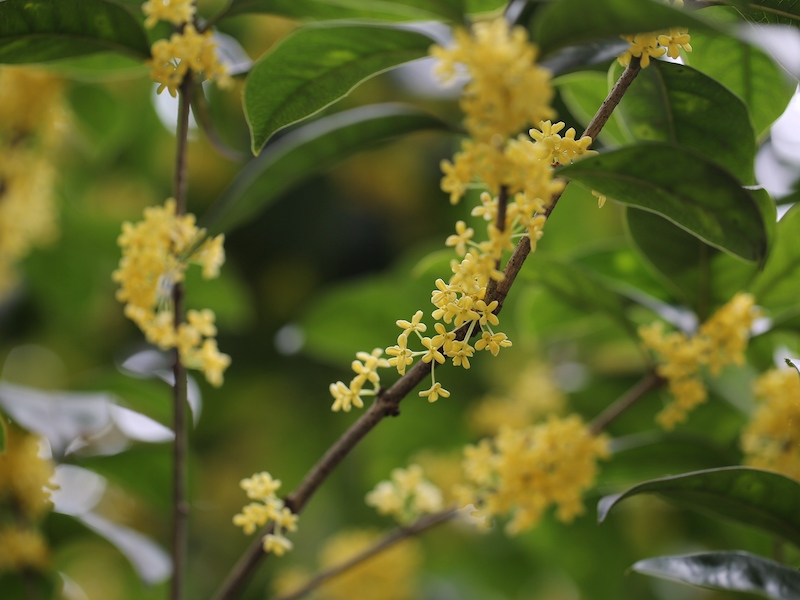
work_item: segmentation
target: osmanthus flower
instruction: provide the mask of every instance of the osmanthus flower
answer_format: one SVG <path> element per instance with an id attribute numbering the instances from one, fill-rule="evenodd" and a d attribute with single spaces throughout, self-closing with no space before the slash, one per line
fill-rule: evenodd
<path id="1" fill-rule="evenodd" d="M 629 66 L 632 57 L 640 59 L 641 68 L 645 68 L 649 66 L 651 58 L 657 58 L 666 55 L 673 59 L 677 59 L 680 55 L 680 49 L 691 52 L 690 36 L 687 29 L 677 27 L 663 31 L 621 36 L 630 44 L 628 49 L 618 57 L 618 62 L 623 66 Z M 673 5 L 678 8 L 683 7 L 683 0 L 674 0 Z"/>
<path id="2" fill-rule="evenodd" d="M 38 437 L 9 427 L 5 452 L 0 453 L 0 509 L 7 508 L 8 512 L 17 516 L 16 523 L 0 525 L 0 572 L 16 572 L 46 569 L 49 565 L 50 554 L 47 542 L 36 525 L 53 507 L 49 494 L 58 487 L 53 482 L 55 471 L 52 461 L 41 456 L 41 442 Z"/>
<path id="3" fill-rule="evenodd" d="M 382 515 L 392 515 L 400 524 L 409 524 L 423 515 L 437 512 L 443 509 L 443 499 L 442 492 L 424 476 L 423 468 L 419 465 L 413 464 L 406 469 L 393 469 L 390 480 L 382 481 L 371 491 L 366 496 L 367 505 L 372 506 Z"/>
<path id="4" fill-rule="evenodd" d="M 800 420 L 800 375 L 792 368 L 769 370 L 757 379 L 754 385 L 754 392 L 757 402 L 757 406 L 741 435 L 740 444 L 744 454 L 744 463 L 750 466 L 775 471 L 800 481 L 800 429 L 796 426 Z"/>
<path id="5" fill-rule="evenodd" d="M 263 472 L 240 481 L 240 487 L 246 491 L 248 498 L 256 501 L 244 506 L 241 512 L 233 517 L 234 525 L 242 527 L 245 534 L 249 535 L 271 522 L 272 530 L 263 537 L 262 544 L 265 552 L 281 556 L 292 549 L 292 542 L 282 533 L 296 531 L 299 517 L 286 507 L 281 499 L 275 494 L 280 487 L 282 481 L 273 479 L 269 473 Z"/>
<path id="6" fill-rule="evenodd" d="M 363 352 L 358 352 L 355 359 L 351 364 L 352 369 L 356 374 L 349 385 L 345 385 L 341 380 L 329 386 L 329 390 L 334 399 L 332 410 L 336 412 L 340 411 L 349 412 L 353 406 L 360 408 L 364 406 L 362 396 L 376 396 L 380 389 L 380 377 L 377 369 L 391 367 L 391 359 L 382 358 L 384 350 L 376 347 L 371 353 Z M 395 364 L 399 364 L 400 357 L 404 355 L 399 351 L 394 356 Z M 364 385 L 368 382 L 372 384 L 372 389 L 364 389 Z M 400 338 L 406 339 L 401 333 Z"/>
<path id="7" fill-rule="evenodd" d="M 195 0 L 149 0 L 141 6 L 143 12 L 147 18 L 144 25 L 148 28 L 153 28 L 159 20 L 167 21 L 176 26 L 182 25 L 191 21 L 194 17 L 196 11 Z"/>
<path id="8" fill-rule="evenodd" d="M 55 192 L 58 155 L 70 121 L 63 97 L 63 82 L 51 73 L 27 67 L 0 67 L 0 196 L 0 300 L 18 284 L 17 265 L 36 247 L 41 247 L 53 241 L 58 236 L 57 217 L 58 213 Z"/>
<path id="9" fill-rule="evenodd" d="M 711 375 L 718 375 L 721 369 L 731 364 L 740 365 L 744 363 L 744 356 L 753 322 L 760 314 L 754 303 L 754 299 L 750 294 L 738 293 L 701 325 L 695 335 L 678 332 L 665 333 L 663 322 L 655 322 L 651 325 L 640 327 L 639 334 L 645 347 L 657 353 L 661 359 L 656 372 L 666 380 L 673 399 L 657 416 L 658 423 L 666 429 L 672 429 L 678 423 L 685 421 L 689 412 L 698 405 L 707 400 L 707 391 L 702 379 L 701 367 L 707 367 Z"/>
<path id="10" fill-rule="evenodd" d="M 597 460 L 609 458 L 608 438 L 603 435 L 595 436 L 576 414 L 563 418 L 552 415 L 544 422 L 523 428 L 503 427 L 492 439 L 485 439 L 475 446 L 467 446 L 464 451 L 464 471 L 468 483 L 460 489 L 460 501 L 463 506 L 473 505 L 478 513 L 488 517 L 501 516 L 511 517 L 505 528 L 509 534 L 517 534 L 533 527 L 541 518 L 545 510 L 553 504 L 556 508 L 556 515 L 559 520 L 569 522 L 584 511 L 582 494 L 594 485 L 598 470 Z"/>
<path id="11" fill-rule="evenodd" d="M 171 295 L 175 284 L 183 280 L 186 269 L 192 263 L 201 265 L 203 277 L 216 277 L 225 258 L 223 246 L 224 235 L 208 238 L 205 231 L 196 227 L 194 215 L 177 215 L 175 201 L 169 198 L 163 206 L 149 207 L 144 210 L 144 220 L 135 224 L 124 222 L 118 241 L 123 253 L 118 268 L 112 275 L 112 279 L 121 285 L 116 295 L 118 300 L 125 303 L 125 315 L 136 323 L 145 335 L 147 340 L 163 349 L 177 348 L 182 363 L 188 368 L 201 370 L 211 385 L 220 386 L 223 381 L 223 373 L 230 363 L 230 356 L 219 352 L 215 338 L 216 333 L 215 314 L 209 309 L 187 311 L 186 321 L 176 327 Z"/>
<path id="12" fill-rule="evenodd" d="M 216 52 L 216 44 L 211 31 L 198 32 L 192 23 L 187 23 L 181 32 L 176 32 L 168 39 L 157 40 L 151 47 L 152 58 L 146 62 L 151 69 L 151 78 L 160 85 L 156 92 L 160 94 L 166 88 L 174 98 L 185 77 L 190 71 L 198 77 L 214 81 L 222 88 L 229 87 L 231 83 L 226 67 L 221 63 Z"/>

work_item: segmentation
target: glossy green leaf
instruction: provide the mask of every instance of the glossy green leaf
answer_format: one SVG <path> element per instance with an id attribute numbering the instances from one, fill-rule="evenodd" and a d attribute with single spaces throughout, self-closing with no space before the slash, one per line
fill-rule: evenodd
<path id="1" fill-rule="evenodd" d="M 268 147 L 265 152 L 243 169 L 218 200 L 204 222 L 214 232 L 229 231 L 246 221 L 300 181 L 329 167 L 339 161 L 378 143 L 420 130 L 446 130 L 448 125 L 432 115 L 407 107 L 389 104 L 362 107 L 327 117 L 295 130 Z"/>
<path id="2" fill-rule="evenodd" d="M 768 559 L 742 551 L 733 552 L 716 552 L 671 556 L 663 556 L 638 561 L 631 567 L 635 572 L 711 589 L 735 592 L 746 592 L 774 600 L 794 600 L 800 596 L 800 573 L 797 569 L 787 567 Z"/>
<path id="3" fill-rule="evenodd" d="M 800 205 L 791 208 L 777 224 L 776 239 L 766 263 L 764 270 L 753 283 L 751 290 L 755 295 L 759 304 L 774 311 L 790 308 L 797 305 L 800 301 Z"/>
<path id="4" fill-rule="evenodd" d="M 594 116 L 608 94 L 607 76 L 602 73 L 594 71 L 581 71 L 561 76 L 554 80 L 553 83 L 559 91 L 562 99 L 573 116 L 579 120 L 581 125 L 585 128 Z M 600 141 L 608 145 L 620 145 L 632 141 L 620 128 L 616 110 L 603 128 L 599 136 Z"/>
<path id="5" fill-rule="evenodd" d="M 598 503 L 598 521 L 603 522 L 611 509 L 627 498 L 642 494 L 656 494 L 665 499 L 685 507 L 697 510 L 753 527 L 787 540 L 800 547 L 800 513 L 796 510 L 800 502 L 800 483 L 777 473 L 744 467 L 726 467 L 661 478 L 641 483 L 622 493 L 604 497 Z"/>
<path id="6" fill-rule="evenodd" d="M 541 16 L 534 21 L 532 36 L 545 54 L 559 48 L 609 38 L 615 38 L 621 35 L 655 31 L 676 26 L 684 26 L 694 28 L 705 28 L 709 25 L 691 12 L 679 10 L 656 0 L 558 0 L 542 11 Z"/>
<path id="7" fill-rule="evenodd" d="M 586 313 L 604 313 L 633 337 L 637 339 L 636 328 L 628 318 L 624 308 L 630 301 L 612 289 L 602 280 L 586 269 L 576 264 L 551 258 L 544 254 L 534 254 L 528 259 L 532 267 L 525 270 L 526 277 L 545 287 L 563 302 Z"/>
<path id="8" fill-rule="evenodd" d="M 433 40 L 425 35 L 408 30 L 357 24 L 320 26 L 298 30 L 283 40 L 271 51 L 254 64 L 247 79 L 244 95 L 244 106 L 252 137 L 252 150 L 257 155 L 266 142 L 277 130 L 314 114 L 346 95 L 362 81 L 405 62 L 425 56 Z"/>
<path id="9" fill-rule="evenodd" d="M 756 200 L 724 169 L 700 154 L 665 143 L 642 143 L 593 156 L 558 170 L 559 175 L 602 193 L 619 202 L 660 214 L 707 243 L 746 260 L 760 261 L 766 252 L 767 233 Z"/>
<path id="10" fill-rule="evenodd" d="M 708 316 L 713 309 L 726 301 L 749 281 L 757 270 L 756 265 L 739 261 L 703 242 L 684 230 L 656 214 L 629 207 L 625 212 L 625 219 L 628 232 L 634 247 L 676 297 L 702 318 Z"/>
<path id="11" fill-rule="evenodd" d="M 463 0 L 385 0 L 378 2 L 371 0 L 232 0 L 224 16 L 232 16 L 248 13 L 265 13 L 300 19 L 330 20 L 339 19 L 371 19 L 389 21 L 401 21 L 442 19 L 461 23 L 465 9 Z"/>
<path id="12" fill-rule="evenodd" d="M 626 92 L 615 112 L 634 140 L 669 142 L 694 149 L 725 167 L 743 183 L 749 185 L 754 183 L 754 165 L 756 149 L 755 135 L 751 126 L 747 108 L 741 99 L 710 77 L 688 66 L 661 61 L 653 61 L 649 68 L 642 70 Z M 622 67 L 614 62 L 612 69 L 614 81 L 622 74 Z"/>
<path id="13" fill-rule="evenodd" d="M 760 24 L 776 24 L 800 26 L 800 4 L 791 0 L 748 0 L 747 2 L 735 3 L 736 10 L 745 18 Z"/>
<path id="14" fill-rule="evenodd" d="M 763 51 L 732 36 L 722 35 L 712 31 L 692 31 L 692 42 L 698 50 L 687 55 L 686 59 L 689 64 L 725 86 L 740 97 L 746 103 L 757 136 L 761 137 L 768 133 L 769 128 L 783 112 L 794 93 L 797 84 L 791 82 L 784 71 Z M 740 129 L 740 125 L 729 126 L 732 133 L 737 133 Z"/>
<path id="15" fill-rule="evenodd" d="M 147 36 L 139 19 L 123 7 L 111 1 L 103 0 L 6 0 L 0 3 L 0 63 L 26 63 L 47 61 L 107 51 L 112 51 L 143 59 L 150 55 L 150 47 Z"/>

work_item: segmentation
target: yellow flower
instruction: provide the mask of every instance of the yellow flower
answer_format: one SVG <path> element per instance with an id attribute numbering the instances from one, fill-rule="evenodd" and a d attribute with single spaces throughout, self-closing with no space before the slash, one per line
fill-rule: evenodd
<path id="1" fill-rule="evenodd" d="M 434 382 L 432 387 L 427 390 L 419 392 L 419 397 L 426 397 L 428 401 L 432 403 L 436 401 L 440 396 L 444 398 L 450 397 L 450 392 L 442 387 L 439 382 Z"/>
<path id="2" fill-rule="evenodd" d="M 0 454 L 0 500 L 5 500 L 15 506 L 25 517 L 36 520 L 52 509 L 49 493 L 57 487 L 51 482 L 55 474 L 53 463 L 49 460 L 40 457 L 40 441 L 37 436 L 9 428 L 8 433 L 6 451 Z"/>
<path id="3" fill-rule="evenodd" d="M 206 79 L 216 81 L 220 87 L 228 87 L 231 82 L 226 68 L 219 60 L 215 50 L 217 45 L 213 40 L 211 31 L 199 33 L 192 24 L 187 24 L 181 33 L 174 33 L 169 40 L 162 39 L 155 42 L 151 48 L 152 59 L 148 60 L 147 64 L 151 69 L 151 78 L 160 84 L 156 92 L 160 94 L 165 88 L 174 97 L 187 73 L 191 72 Z"/>
<path id="4" fill-rule="evenodd" d="M 658 322 L 639 328 L 639 333 L 645 347 L 654 351 L 660 355 L 661 361 L 657 368 L 657 373 L 667 380 L 669 391 L 675 400 L 657 415 L 657 421 L 666 429 L 671 429 L 678 423 L 682 422 L 693 408 L 707 400 L 707 392 L 700 376 L 700 368 L 707 365 L 712 375 L 717 375 L 722 368 L 730 364 L 743 365 L 751 325 L 760 312 L 755 308 L 753 296 L 743 293 L 738 293 L 700 326 L 697 335 L 689 336 L 681 332 L 665 333 L 663 323 Z"/>
<path id="5" fill-rule="evenodd" d="M 159 20 L 163 20 L 168 21 L 177 26 L 190 22 L 194 17 L 196 9 L 194 5 L 194 0 L 149 0 L 142 5 L 142 10 L 146 16 L 145 27 L 150 28 L 155 26 Z"/>
<path id="6" fill-rule="evenodd" d="M 0 572 L 20 572 L 34 570 L 43 571 L 49 566 L 49 551 L 46 541 L 38 531 L 15 525 L 5 525 L 0 530 Z"/>
<path id="7" fill-rule="evenodd" d="M 506 528 L 511 535 L 528 529 L 538 522 L 544 510 L 551 504 L 557 505 L 556 516 L 566 523 L 583 512 L 582 493 L 593 485 L 597 474 L 597 460 L 609 457 L 608 441 L 605 436 L 594 436 L 577 415 L 564 418 L 550 416 L 546 423 L 517 429 L 505 426 L 492 440 L 482 440 L 478 446 L 466 446 L 464 456 L 464 471 L 472 485 L 472 492 L 461 500 L 474 503 L 489 515 L 508 515 L 512 517 Z"/>
<path id="8" fill-rule="evenodd" d="M 759 468 L 773 470 L 800 481 L 800 431 L 796 425 L 800 420 L 800 377 L 795 369 L 773 369 L 763 374 L 755 383 L 754 392 L 759 403 L 741 435 L 741 446 L 745 456 L 745 464 Z"/>
<path id="9" fill-rule="evenodd" d="M 413 463 L 406 469 L 396 469 L 391 472 L 391 481 L 381 481 L 366 497 L 366 504 L 375 507 L 379 514 L 393 516 L 401 523 L 410 523 L 424 514 L 441 511 L 443 506 L 442 493 L 438 488 L 425 478 L 422 467 Z"/>
<path id="10" fill-rule="evenodd" d="M 262 542 L 264 551 L 273 553 L 279 557 L 292 549 L 292 543 L 283 535 L 283 531 L 295 531 L 297 527 L 298 516 L 285 507 L 283 500 L 279 499 L 276 494 L 281 484 L 280 480 L 275 480 L 268 472 L 262 472 L 240 482 L 240 486 L 246 491 L 249 498 L 258 500 L 243 507 L 242 512 L 233 517 L 233 524 L 242 527 L 245 534 L 251 534 L 271 521 L 272 525 L 272 531 L 264 536 Z"/>
<path id="11" fill-rule="evenodd" d="M 650 58 L 658 58 L 665 54 L 674 60 L 680 56 L 680 48 L 690 53 L 692 49 L 688 30 L 684 28 L 672 28 L 667 31 L 645 33 L 622 36 L 630 44 L 628 49 L 618 57 L 618 62 L 623 66 L 627 66 L 633 56 L 640 59 L 641 68 L 649 67 Z M 671 3 L 678 8 L 683 8 L 683 0 L 675 0 Z"/>
<path id="12" fill-rule="evenodd" d="M 123 251 L 119 267 L 112 275 L 112 279 L 121 285 L 115 297 L 126 304 L 124 314 L 136 323 L 145 335 L 147 340 L 163 349 L 178 348 L 182 363 L 187 367 L 201 370 L 211 385 L 220 386 L 223 381 L 223 373 L 230 363 L 230 357 L 219 352 L 214 336 L 216 332 L 214 312 L 208 309 L 187 311 L 187 322 L 175 327 L 171 296 L 175 284 L 183 280 L 185 271 L 190 263 L 201 264 L 204 276 L 217 276 L 224 256 L 221 246 L 224 236 L 207 239 L 198 245 L 205 235 L 205 230 L 196 228 L 194 215 L 177 215 L 175 201 L 169 198 L 164 206 L 145 208 L 144 220 L 136 224 L 124 223 L 118 242 Z"/>
<path id="13" fill-rule="evenodd" d="M 434 45 L 429 53 L 440 61 L 437 71 L 446 82 L 455 76 L 457 63 L 465 65 L 472 79 L 465 87 L 460 106 L 466 115 L 465 124 L 470 136 L 478 140 L 490 141 L 496 134 L 504 138 L 521 130 L 526 123 L 537 123 L 554 113 L 550 105 L 553 95 L 549 71 L 535 64 L 538 51 L 529 41 L 525 29 L 518 26 L 510 29 L 504 17 L 493 21 L 474 23 L 471 32 L 458 28 L 454 33 L 454 45 L 447 49 Z"/>

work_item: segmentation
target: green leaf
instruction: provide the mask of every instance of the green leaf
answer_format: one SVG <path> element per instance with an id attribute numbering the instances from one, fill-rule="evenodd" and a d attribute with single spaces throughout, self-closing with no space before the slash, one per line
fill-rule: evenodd
<path id="1" fill-rule="evenodd" d="M 631 567 L 635 572 L 716 590 L 751 593 L 774 600 L 794 600 L 800 596 L 800 572 L 776 562 L 742 551 L 733 551 L 657 557 L 638 561 Z"/>
<path id="2" fill-rule="evenodd" d="M 739 96 L 746 103 L 757 136 L 761 137 L 767 134 L 770 127 L 784 111 L 795 91 L 796 83 L 792 83 L 786 75 L 770 56 L 759 49 L 732 36 L 723 35 L 710 31 L 693 32 L 692 43 L 697 50 L 687 55 L 687 63 L 713 78 Z M 731 125 L 730 130 L 736 133 L 739 129 L 739 125 Z"/>
<path id="3" fill-rule="evenodd" d="M 740 15 L 747 19 L 760 24 L 775 24 L 800 26 L 800 4 L 791 0 L 748 0 L 748 2 L 735 3 L 735 8 Z"/>
<path id="4" fill-rule="evenodd" d="M 553 80 L 553 84 L 558 88 L 562 99 L 571 113 L 579 120 L 581 125 L 585 128 L 594 116 L 598 108 L 604 101 L 608 93 L 607 77 L 602 73 L 594 71 L 581 71 L 561 76 Z M 599 135 L 600 142 L 609 145 L 621 145 L 627 141 L 633 141 L 621 130 L 617 116 L 617 111 L 614 111 Z"/>
<path id="5" fill-rule="evenodd" d="M 665 499 L 685 507 L 701 511 L 756 528 L 787 540 L 800 547 L 800 513 L 796 510 L 800 502 L 800 483 L 777 473 L 744 467 L 725 467 L 657 479 L 638 484 L 622 493 L 602 498 L 598 505 L 598 521 L 604 521 L 610 510 L 624 500 L 639 494 L 656 494 Z"/>
<path id="6" fill-rule="evenodd" d="M 707 243 L 746 260 L 759 261 L 763 259 L 766 249 L 767 235 L 763 219 L 756 201 L 727 171 L 703 156 L 687 149 L 663 143 L 642 143 L 590 157 L 560 169 L 558 174 L 604 194 L 619 202 L 660 214 Z"/>
<path id="7" fill-rule="evenodd" d="M 725 87 L 706 75 L 688 66 L 661 61 L 653 61 L 649 68 L 642 70 L 633 82 L 615 111 L 633 139 L 640 141 L 658 141 L 669 142 L 694 149 L 725 167 L 743 183 L 749 185 L 755 183 L 754 170 L 756 143 L 747 108 L 742 100 Z M 612 69 L 614 81 L 621 75 L 622 67 L 614 62 Z"/>
<path id="8" fill-rule="evenodd" d="M 248 13 L 265 13 L 300 19 L 330 20 L 343 19 L 371 19 L 389 21 L 429 20 L 435 19 L 462 22 L 465 10 L 463 0 L 382 0 L 377 2 L 373 0 L 231 0 L 224 16 L 233 16 Z"/>
<path id="9" fill-rule="evenodd" d="M 679 26 L 706 29 L 708 24 L 690 12 L 675 9 L 657 0 L 560 0 L 552 3 L 534 22 L 533 38 L 545 55 L 559 48 L 623 35 L 662 30 L 670 27 Z"/>
<path id="10" fill-rule="evenodd" d="M 297 183 L 368 147 L 412 132 L 424 130 L 447 130 L 447 124 L 429 114 L 399 105 L 387 104 L 367 106 L 329 116 L 291 132 L 270 146 L 256 159 L 250 162 L 223 193 L 204 221 L 213 232 L 229 231 L 252 217 Z"/>
<path id="11" fill-rule="evenodd" d="M 625 213 L 626 226 L 631 240 L 636 249 L 678 300 L 690 307 L 703 320 L 714 308 L 725 302 L 751 279 L 757 269 L 755 265 L 739 261 L 705 243 L 657 214 L 628 207 Z"/>
<path id="12" fill-rule="evenodd" d="M 751 290 L 756 297 L 759 304 L 774 311 L 791 308 L 797 305 L 800 301 L 800 205 L 796 205 L 789 210 L 777 224 L 776 238 L 763 271 L 752 285 Z"/>
<path id="13" fill-rule="evenodd" d="M 244 95 L 244 106 L 252 137 L 252 151 L 257 155 L 266 142 L 277 130 L 314 114 L 346 95 L 362 81 L 405 62 L 425 56 L 432 42 L 430 38 L 419 33 L 407 30 L 366 25 L 350 24 L 346 25 L 317 26 L 298 30 L 283 40 L 270 52 L 255 63 L 247 79 Z"/>
<path id="14" fill-rule="evenodd" d="M 111 1 L 103 0 L 6 0 L 0 3 L 0 63 L 26 63 L 47 61 L 107 51 L 114 51 L 142 60 L 150 55 L 150 44 L 140 21 L 126 9 Z"/>
<path id="15" fill-rule="evenodd" d="M 533 254 L 529 259 L 533 267 L 525 271 L 526 277 L 544 286 L 563 302 L 586 313 L 600 312 L 607 315 L 633 338 L 638 339 L 635 326 L 626 315 L 625 306 L 630 303 L 629 300 L 612 289 L 601 279 L 580 265 L 548 257 L 544 254 Z"/>

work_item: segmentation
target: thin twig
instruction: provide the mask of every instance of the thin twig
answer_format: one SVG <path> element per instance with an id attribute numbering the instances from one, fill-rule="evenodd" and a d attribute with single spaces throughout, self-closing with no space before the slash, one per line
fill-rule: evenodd
<path id="1" fill-rule="evenodd" d="M 663 385 L 665 380 L 652 371 L 648 373 L 622 396 L 608 407 L 590 423 L 589 429 L 592 434 L 596 435 L 605 428 L 613 421 L 632 406 L 648 392 Z"/>
<path id="2" fill-rule="evenodd" d="M 186 499 L 186 460 L 188 443 L 187 420 L 187 374 L 177 348 L 173 352 L 173 428 L 174 432 L 173 453 L 173 470 L 172 559 L 173 567 L 170 600 L 182 600 L 183 596 L 188 538 L 188 503 Z M 191 74 L 187 74 L 180 88 L 180 93 L 176 139 L 176 158 L 173 193 L 176 204 L 176 214 L 181 215 L 186 213 L 188 129 L 191 93 L 192 87 Z M 182 283 L 178 282 L 173 287 L 174 328 L 177 330 L 183 321 L 183 301 L 184 291 Z"/>
<path id="3" fill-rule="evenodd" d="M 273 600 L 296 600 L 304 596 L 332 578 L 367 560 L 383 551 L 408 538 L 449 520 L 458 513 L 454 508 L 422 517 L 407 527 L 401 527 L 391 532 L 376 543 L 358 554 L 343 562 L 317 574 L 302 587 L 290 593 L 278 597 Z"/>
<path id="4" fill-rule="evenodd" d="M 302 510 L 313 494 L 327 477 L 349 453 L 384 417 L 397 415 L 399 404 L 430 372 L 431 365 L 420 361 L 393 385 L 380 393 L 369 408 L 333 445 L 309 472 L 296 490 L 286 498 L 286 506 L 297 514 Z M 272 531 L 269 525 L 245 551 L 213 598 L 217 600 L 233 600 L 249 580 L 265 555 L 262 545 L 262 536 Z M 633 58 L 583 134 L 595 138 L 608 120 L 612 112 L 640 70 L 638 59 Z M 498 283 L 492 294 L 487 293 L 485 301 L 489 304 L 496 299 L 499 304 L 494 313 L 499 313 L 514 281 L 531 249 L 530 240 L 523 236 L 505 267 L 503 280 Z M 549 216 L 561 194 L 555 197 L 545 216 Z"/>

